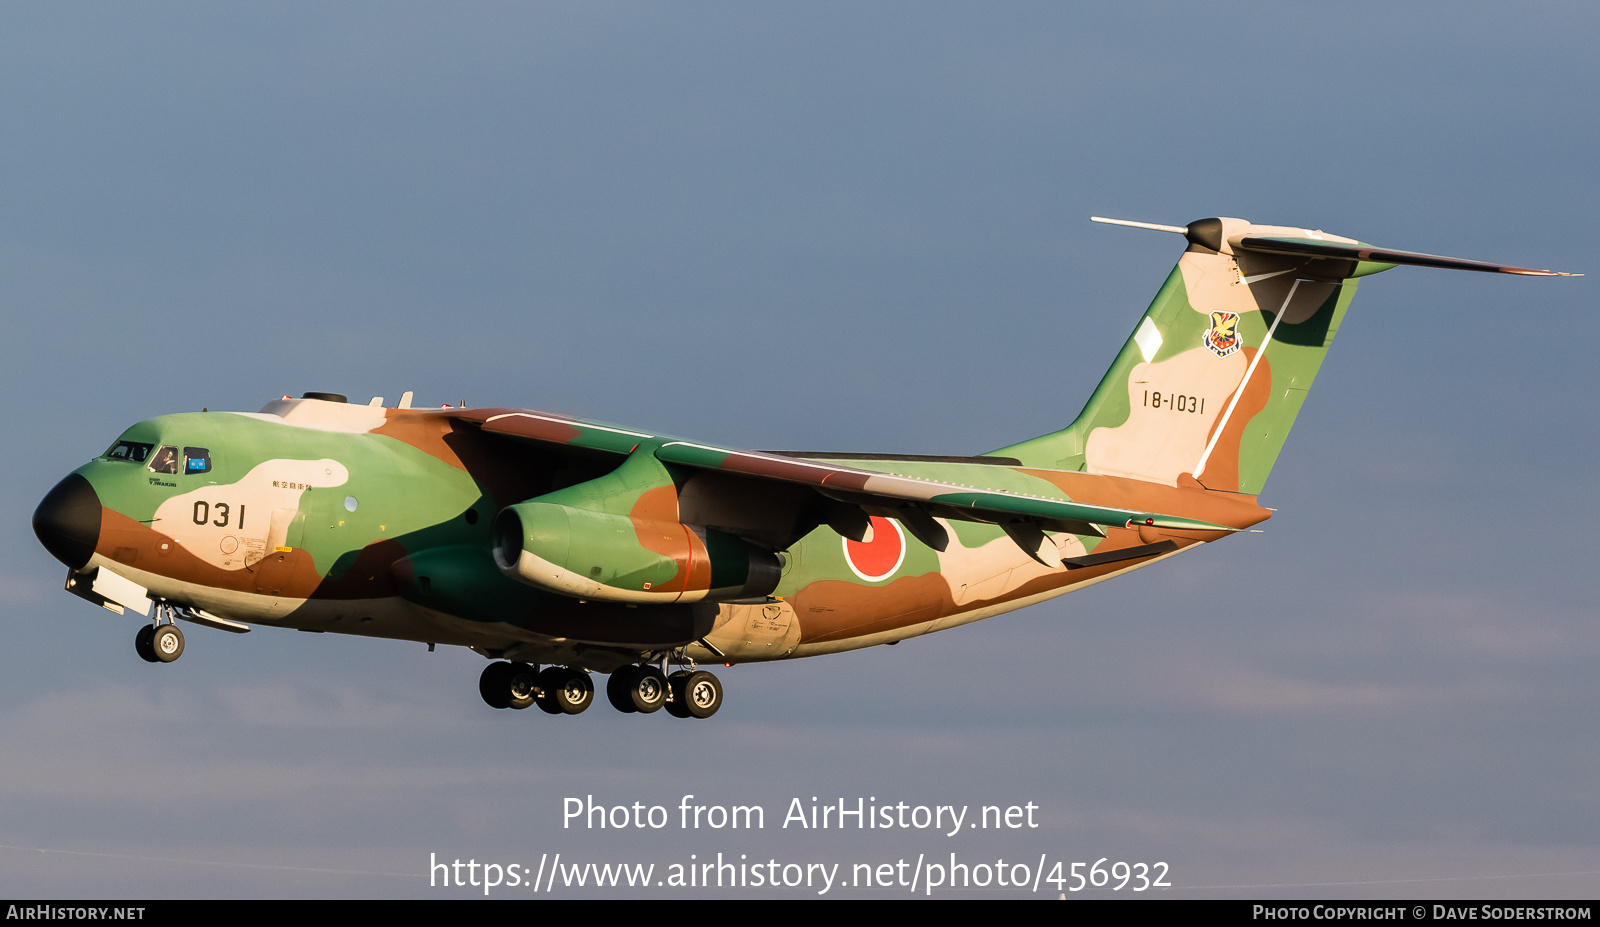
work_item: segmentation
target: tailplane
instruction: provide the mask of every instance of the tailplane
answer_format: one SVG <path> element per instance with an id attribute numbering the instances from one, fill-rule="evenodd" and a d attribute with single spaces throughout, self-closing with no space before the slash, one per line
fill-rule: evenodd
<path id="1" fill-rule="evenodd" d="M 1095 221 L 1184 234 L 1189 245 L 1077 419 L 1063 430 L 991 452 L 1018 459 L 1027 466 L 1086 471 L 1176 485 L 1195 481 L 1209 489 L 1259 494 L 1362 277 L 1404 265 L 1543 276 L 1575 275 L 1378 248 L 1318 230 L 1258 225 L 1234 218 L 1210 218 L 1177 227 L 1095 217 Z"/>

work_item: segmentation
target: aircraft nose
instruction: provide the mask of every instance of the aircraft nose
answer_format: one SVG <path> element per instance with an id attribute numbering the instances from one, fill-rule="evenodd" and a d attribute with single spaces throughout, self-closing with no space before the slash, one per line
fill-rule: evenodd
<path id="1" fill-rule="evenodd" d="M 88 480 L 79 474 L 72 474 L 61 481 L 47 494 L 34 513 L 33 527 L 43 546 L 56 558 L 73 569 L 80 569 L 87 564 L 93 553 L 100 533 L 102 512 L 100 500 Z"/>

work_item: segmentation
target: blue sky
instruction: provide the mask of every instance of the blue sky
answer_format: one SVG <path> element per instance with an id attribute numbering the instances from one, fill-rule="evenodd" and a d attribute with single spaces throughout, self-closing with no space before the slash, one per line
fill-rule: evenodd
<path id="1" fill-rule="evenodd" d="M 711 723 L 617 715 L 602 706 L 575 720 L 487 710 L 474 690 L 482 659 L 467 652 L 263 629 L 241 637 L 194 628 L 181 663 L 150 668 L 132 652 L 135 625 L 61 592 L 63 569 L 35 542 L 27 519 L 47 489 L 134 420 L 202 407 L 245 410 L 306 389 L 555 410 L 743 447 L 964 454 L 1060 428 L 1078 409 L 1178 255 L 1176 237 L 1089 224 L 1091 213 L 1178 225 L 1210 214 L 1318 228 L 1390 247 L 1594 273 L 1597 11 L 1582 3 L 1487 4 L 286 4 L 57 4 L 0 10 L 0 274 L 8 333 L 0 349 L 14 476 L 0 499 L 0 592 L 15 622 L 0 689 L 0 888 L 12 896 L 454 897 L 426 883 L 429 854 L 536 866 L 540 853 L 593 862 L 678 861 L 693 852 L 844 865 L 926 855 L 1169 862 L 1176 896 L 1593 896 L 1600 881 L 1600 767 L 1592 671 L 1600 646 L 1584 527 L 1595 520 L 1594 278 L 1545 280 L 1403 269 L 1366 281 L 1261 501 L 1280 510 L 1263 534 L 1240 537 L 1045 605 L 891 648 L 723 672 L 729 703 Z M 1040 829 L 949 837 L 907 833 L 586 833 L 560 827 L 563 797 L 674 806 L 684 794 L 780 809 L 793 797 L 1040 806 Z"/>

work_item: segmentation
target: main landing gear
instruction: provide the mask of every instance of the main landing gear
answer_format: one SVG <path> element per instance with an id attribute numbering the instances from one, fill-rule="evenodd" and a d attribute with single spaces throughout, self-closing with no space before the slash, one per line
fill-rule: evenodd
<path id="1" fill-rule="evenodd" d="M 593 702 L 594 688 L 589 675 L 568 668 L 551 666 L 540 672 L 535 666 L 520 662 L 495 662 L 486 667 L 479 679 L 479 692 L 486 704 L 497 709 L 524 709 L 536 704 L 544 711 L 551 714 L 579 714 Z"/>
<path id="2" fill-rule="evenodd" d="M 721 708 L 723 692 L 719 679 L 710 672 L 698 670 L 681 670 L 672 674 L 668 679 L 673 697 L 665 706 L 669 713 L 679 718 L 709 718 Z"/>
<path id="3" fill-rule="evenodd" d="M 653 713 L 666 705 L 669 698 L 669 685 L 667 679 L 657 667 L 647 665 L 634 665 L 623 667 L 613 672 L 607 681 L 607 695 L 611 705 L 619 711 L 626 713 Z"/>
<path id="4" fill-rule="evenodd" d="M 648 714 L 664 708 L 671 715 L 682 718 L 710 718 L 722 706 L 723 689 L 715 674 L 700 670 L 680 670 L 667 677 L 658 666 L 642 664 L 622 667 L 610 675 L 606 685 L 606 698 L 619 712 Z M 588 674 L 571 668 L 551 666 L 541 670 L 529 663 L 500 661 L 489 664 L 479 678 L 479 692 L 486 704 L 497 709 L 523 709 L 536 704 L 546 713 L 576 715 L 586 710 L 594 700 L 594 684 Z"/>
<path id="5" fill-rule="evenodd" d="M 176 661 L 184 652 L 184 636 L 176 625 L 170 607 L 164 603 L 158 603 L 153 624 L 140 628 L 135 637 L 135 648 L 140 658 L 151 663 L 170 663 Z"/>

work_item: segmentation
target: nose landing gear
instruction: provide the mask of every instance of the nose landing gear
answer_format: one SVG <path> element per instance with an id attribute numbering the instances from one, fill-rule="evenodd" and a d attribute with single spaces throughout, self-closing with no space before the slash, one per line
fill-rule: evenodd
<path id="1" fill-rule="evenodd" d="M 185 644 L 182 632 L 175 624 L 171 606 L 164 602 L 156 604 L 154 622 L 139 629 L 135 639 L 135 649 L 139 656 L 148 663 L 172 663 L 182 656 Z"/>

